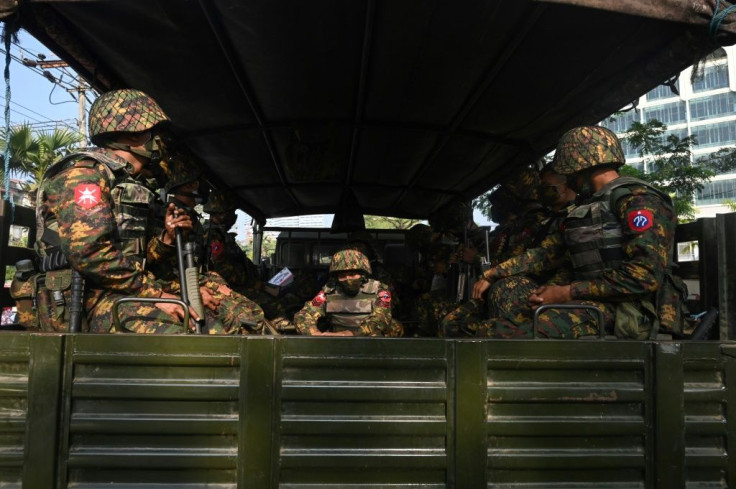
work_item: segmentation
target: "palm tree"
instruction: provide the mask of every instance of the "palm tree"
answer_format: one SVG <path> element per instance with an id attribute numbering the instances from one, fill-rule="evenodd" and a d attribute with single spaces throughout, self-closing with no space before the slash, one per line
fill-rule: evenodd
<path id="1" fill-rule="evenodd" d="M 9 172 L 14 173 L 26 174 L 30 173 L 31 161 L 38 152 L 38 143 L 34 135 L 31 127 L 27 123 L 19 126 L 14 126 L 10 128 L 9 136 L 6 136 L 5 131 L 0 131 L 0 164 L 0 176 L 4 183 L 5 175 L 5 150 L 8 145 L 10 151 Z"/>
<path id="2" fill-rule="evenodd" d="M 37 135 L 38 150 L 36 156 L 32 160 L 31 176 L 36 185 L 40 182 L 44 174 L 48 167 L 68 150 L 83 141 L 83 137 L 80 133 L 64 128 L 56 128 L 50 132 L 42 132 Z"/>
<path id="3" fill-rule="evenodd" d="M 4 131 L 0 131 L 0 151 L 3 155 L 7 144 L 9 144 L 10 152 L 9 170 L 19 174 L 29 179 L 26 190 L 31 191 L 37 187 L 46 169 L 68 149 L 81 142 L 84 138 L 78 133 L 65 128 L 56 128 L 52 131 L 34 133 L 29 124 L 24 124 L 10 128 L 9 137 L 5 137 Z M 0 177 L 4 178 L 4 157 L 0 155 L 0 161 L 3 167 L 0 171 Z"/>

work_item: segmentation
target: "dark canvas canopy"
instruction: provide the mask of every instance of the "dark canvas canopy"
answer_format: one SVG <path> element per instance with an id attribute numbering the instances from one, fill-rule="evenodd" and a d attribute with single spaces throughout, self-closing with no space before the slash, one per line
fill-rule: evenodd
<path id="1" fill-rule="evenodd" d="M 200 159 L 213 183 L 234 188 L 248 212 L 258 218 L 336 211 L 339 202 L 356 201 L 365 213 L 424 218 L 454 197 L 472 198 L 553 148 L 560 134 L 577 124 L 598 122 L 724 43 L 733 43 L 731 18 L 714 22 L 714 1 L 561 0 L 556 2 L 517 0 L 229 0 L 24 1 L 5 0 L 0 6 L 11 25 L 22 25 L 72 65 L 99 91 L 132 86 L 153 95 L 174 121 L 174 131 Z"/>

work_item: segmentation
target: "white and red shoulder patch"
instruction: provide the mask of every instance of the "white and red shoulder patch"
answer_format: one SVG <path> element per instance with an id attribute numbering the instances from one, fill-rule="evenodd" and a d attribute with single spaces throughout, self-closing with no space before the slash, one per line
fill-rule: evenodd
<path id="1" fill-rule="evenodd" d="M 311 304 L 315 307 L 320 307 L 325 304 L 326 300 L 325 292 L 324 291 L 320 291 L 313 299 Z"/>
<path id="2" fill-rule="evenodd" d="M 379 305 L 382 307 L 390 307 L 391 303 L 391 294 L 388 290 L 383 290 L 378 293 Z"/>
<path id="3" fill-rule="evenodd" d="M 75 188 L 75 203 L 79 206 L 88 209 L 98 205 L 101 201 L 101 191 L 99 185 L 95 184 L 78 184 Z"/>
<path id="4" fill-rule="evenodd" d="M 654 217 L 651 211 L 644 209 L 639 210 L 633 210 L 628 213 L 627 222 L 628 220 L 629 229 L 635 232 L 642 232 L 651 228 L 654 223 Z"/>

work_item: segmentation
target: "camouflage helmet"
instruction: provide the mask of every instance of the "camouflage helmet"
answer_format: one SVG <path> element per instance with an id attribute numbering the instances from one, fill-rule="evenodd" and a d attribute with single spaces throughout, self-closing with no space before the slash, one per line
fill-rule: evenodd
<path id="1" fill-rule="evenodd" d="M 226 191 L 213 191 L 207 202 L 203 207 L 204 212 L 211 213 L 225 213 L 237 209 L 237 206 L 231 193 Z"/>
<path id="2" fill-rule="evenodd" d="M 530 201 L 537 200 L 537 189 L 541 183 L 538 169 L 528 167 L 525 168 L 519 173 L 508 179 L 503 183 L 503 187 L 517 198 L 523 201 Z"/>
<path id="3" fill-rule="evenodd" d="M 330 263 L 329 272 L 331 275 L 346 271 L 358 271 L 367 275 L 371 275 L 372 271 L 370 263 L 367 257 L 361 252 L 355 249 L 343 249 L 334 254 Z"/>
<path id="4" fill-rule="evenodd" d="M 571 129 L 562 136 L 558 144 L 552 165 L 552 169 L 556 172 L 563 175 L 573 174 L 586 169 L 601 165 L 613 165 L 617 168 L 625 164 L 625 158 L 618 138 L 611 130 L 598 126 L 582 126 Z"/>
<path id="5" fill-rule="evenodd" d="M 102 136 L 114 133 L 135 133 L 149 130 L 159 125 L 170 122 L 167 116 L 160 107 L 151 97 L 140 91 L 131 89 L 123 89 L 108 92 L 103 94 L 95 100 L 90 109 L 89 116 L 89 132 L 91 141 L 96 144 L 100 144 L 105 140 Z"/>
<path id="6" fill-rule="evenodd" d="M 165 171 L 167 178 L 164 188 L 167 193 L 171 193 L 172 190 L 182 185 L 198 180 L 202 172 L 195 163 L 190 161 L 179 155 L 177 155 L 170 158 L 165 165 Z"/>

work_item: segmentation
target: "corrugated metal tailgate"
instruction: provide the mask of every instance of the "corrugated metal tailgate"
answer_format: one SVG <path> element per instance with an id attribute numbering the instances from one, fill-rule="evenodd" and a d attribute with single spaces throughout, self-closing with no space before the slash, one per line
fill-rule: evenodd
<path id="1" fill-rule="evenodd" d="M 668 348 L 674 362 L 681 362 L 682 368 L 672 369 L 676 374 L 668 379 L 673 384 L 673 391 L 682 393 L 672 401 L 681 402 L 684 407 L 684 435 L 684 473 L 680 480 L 686 480 L 686 487 L 696 489 L 723 489 L 736 487 L 736 467 L 733 454 L 736 450 L 736 345 L 724 345 L 704 343 L 685 343 Z M 679 458 L 682 447 L 678 440 L 665 449 L 673 450 Z M 674 414 L 683 410 L 674 403 L 668 413 Z M 671 426 L 667 431 L 676 431 L 678 426 Z M 672 423 L 683 423 L 675 418 Z M 666 348 L 660 345 L 659 349 Z"/>
<path id="2" fill-rule="evenodd" d="M 81 335 L 67 338 L 66 364 L 64 389 L 71 394 L 62 408 L 61 457 L 61 462 L 58 487 L 93 488 L 137 487 L 236 488 L 238 479 L 238 422 L 241 415 L 239 399 L 241 347 L 245 348 L 245 341 L 236 341 L 232 338 L 196 337 L 161 337 L 129 335 Z"/>
<path id="3" fill-rule="evenodd" d="M 28 377 L 30 350 L 29 336 L 4 333 L 0 350 L 0 409 L 0 487 L 21 487 L 23 460 L 25 427 L 28 404 Z"/>
<path id="4" fill-rule="evenodd" d="M 510 341 L 485 343 L 487 366 L 487 399 L 488 487 L 536 489 L 550 488 L 639 488 L 652 487 L 645 453 L 651 452 L 652 398 L 646 393 L 651 391 L 651 347 L 645 343 L 577 341 Z"/>
<path id="5" fill-rule="evenodd" d="M 280 414 L 278 465 L 273 486 L 284 489 L 351 488 L 434 488 L 455 487 L 449 473 L 452 445 L 453 380 L 448 365 L 453 365 L 451 342 L 417 340 L 325 339 L 280 340 L 278 354 L 282 360 L 277 372 L 277 383 L 280 387 L 277 404 Z"/>

